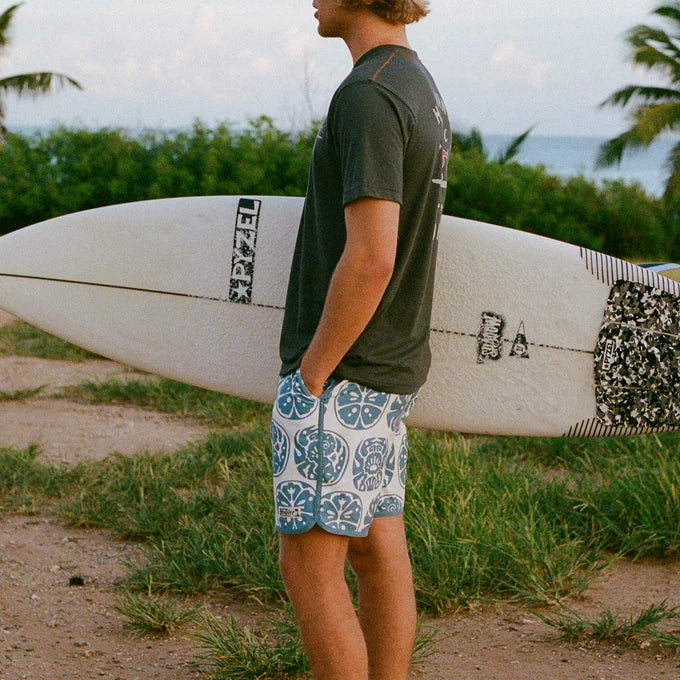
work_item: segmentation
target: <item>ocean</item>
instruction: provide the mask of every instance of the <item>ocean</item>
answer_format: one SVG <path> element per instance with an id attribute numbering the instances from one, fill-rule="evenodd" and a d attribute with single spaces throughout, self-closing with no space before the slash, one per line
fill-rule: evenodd
<path id="1" fill-rule="evenodd" d="M 566 178 L 581 175 L 600 184 L 605 180 L 621 179 L 628 183 L 639 183 L 650 195 L 659 196 L 663 194 L 667 173 L 667 157 L 672 148 L 679 140 L 669 137 L 659 138 L 649 148 L 625 154 L 621 165 L 595 170 L 595 161 L 601 146 L 609 138 L 529 135 L 515 160 L 520 163 L 534 166 L 540 164 L 545 166 L 548 172 Z M 514 138 L 506 135 L 483 135 L 483 141 L 490 158 L 494 158 L 500 151 L 508 146 Z"/>

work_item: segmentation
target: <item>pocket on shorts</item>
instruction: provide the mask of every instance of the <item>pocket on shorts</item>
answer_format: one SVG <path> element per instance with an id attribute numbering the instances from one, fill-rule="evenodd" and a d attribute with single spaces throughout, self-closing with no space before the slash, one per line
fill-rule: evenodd
<path id="1" fill-rule="evenodd" d="M 310 392 L 303 382 L 299 369 L 280 378 L 277 393 L 275 407 L 275 414 L 286 420 L 298 421 L 306 418 L 318 408 L 319 399 Z"/>
<path id="2" fill-rule="evenodd" d="M 310 399 L 315 400 L 320 399 L 310 391 L 306 385 L 302 377 L 300 367 L 293 373 L 294 378 L 297 382 L 298 388 L 301 394 Z"/>

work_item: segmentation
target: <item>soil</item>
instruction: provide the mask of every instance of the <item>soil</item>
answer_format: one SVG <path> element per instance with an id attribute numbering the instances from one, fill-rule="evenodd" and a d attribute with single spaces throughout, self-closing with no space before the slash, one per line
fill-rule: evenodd
<path id="1" fill-rule="evenodd" d="M 187 680 L 204 676 L 208 670 L 188 627 L 166 637 L 131 636 L 123 617 L 114 610 L 118 587 L 126 578 L 125 562 L 143 559 L 143 547 L 119 540 L 108 530 L 73 528 L 46 514 L 37 516 L 13 515 L 0 517 L 0 680 L 92 680 L 100 677 L 115 680 Z M 626 646 L 569 643 L 558 640 L 555 630 L 542 622 L 531 607 L 508 603 L 478 606 L 432 623 L 441 630 L 436 653 L 414 669 L 411 680 L 677 680 L 680 676 L 680 655 L 645 642 Z M 71 464 L 89 458 L 101 459 L 115 451 L 125 454 L 141 450 L 170 451 L 189 441 L 205 436 L 207 431 L 198 424 L 135 407 L 86 406 L 62 397 L 44 398 L 85 379 L 103 379 L 109 375 L 136 375 L 127 368 L 104 360 L 76 363 L 17 357 L 0 357 L 0 393 L 45 386 L 40 395 L 25 401 L 0 402 L 0 446 L 26 447 L 31 442 L 40 444 L 42 459 Z M 603 572 L 595 585 L 579 600 L 567 603 L 580 613 L 595 617 L 605 608 L 627 617 L 667 598 L 669 606 L 680 605 L 680 562 L 618 560 Z M 219 592 L 209 594 L 206 605 L 217 617 L 232 613 L 238 620 L 250 620 L 257 615 L 258 606 Z M 14 318 L 0 311 L 0 324 L 14 322 Z"/>

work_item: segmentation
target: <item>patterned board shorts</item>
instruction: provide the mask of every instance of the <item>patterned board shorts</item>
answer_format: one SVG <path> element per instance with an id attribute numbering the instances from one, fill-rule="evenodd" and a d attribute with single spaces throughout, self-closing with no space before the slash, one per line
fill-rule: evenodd
<path id="1" fill-rule="evenodd" d="M 415 396 L 382 393 L 346 380 L 331 380 L 320 399 L 311 394 L 305 385 L 298 370 L 280 378 L 271 427 L 276 528 L 280 533 L 294 534 L 306 532 L 316 524 L 331 533 L 357 537 L 366 536 L 374 517 L 396 515 L 403 513 L 408 449 L 405 421 L 414 404 Z"/>

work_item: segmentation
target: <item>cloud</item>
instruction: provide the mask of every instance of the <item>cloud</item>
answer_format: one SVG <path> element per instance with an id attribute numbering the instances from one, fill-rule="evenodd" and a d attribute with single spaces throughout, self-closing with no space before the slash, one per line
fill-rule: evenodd
<path id="1" fill-rule="evenodd" d="M 491 54 L 489 60 L 491 64 L 500 74 L 504 78 L 527 83 L 537 90 L 544 90 L 546 83 L 546 77 L 552 66 L 549 61 L 542 60 L 530 52 L 521 48 L 514 42 L 507 41 L 498 45 Z"/>
<path id="2" fill-rule="evenodd" d="M 194 20 L 192 41 L 196 44 L 206 47 L 218 45 L 220 41 L 220 37 L 218 29 L 220 22 L 218 18 L 218 7 L 213 3 L 205 3 L 199 7 Z"/>
<path id="3" fill-rule="evenodd" d="M 303 31 L 299 26 L 295 26 L 287 30 L 283 38 L 283 43 L 285 46 L 285 53 L 288 58 L 297 60 L 308 57 L 314 50 L 318 43 L 318 38 L 312 33 L 308 31 Z"/>

